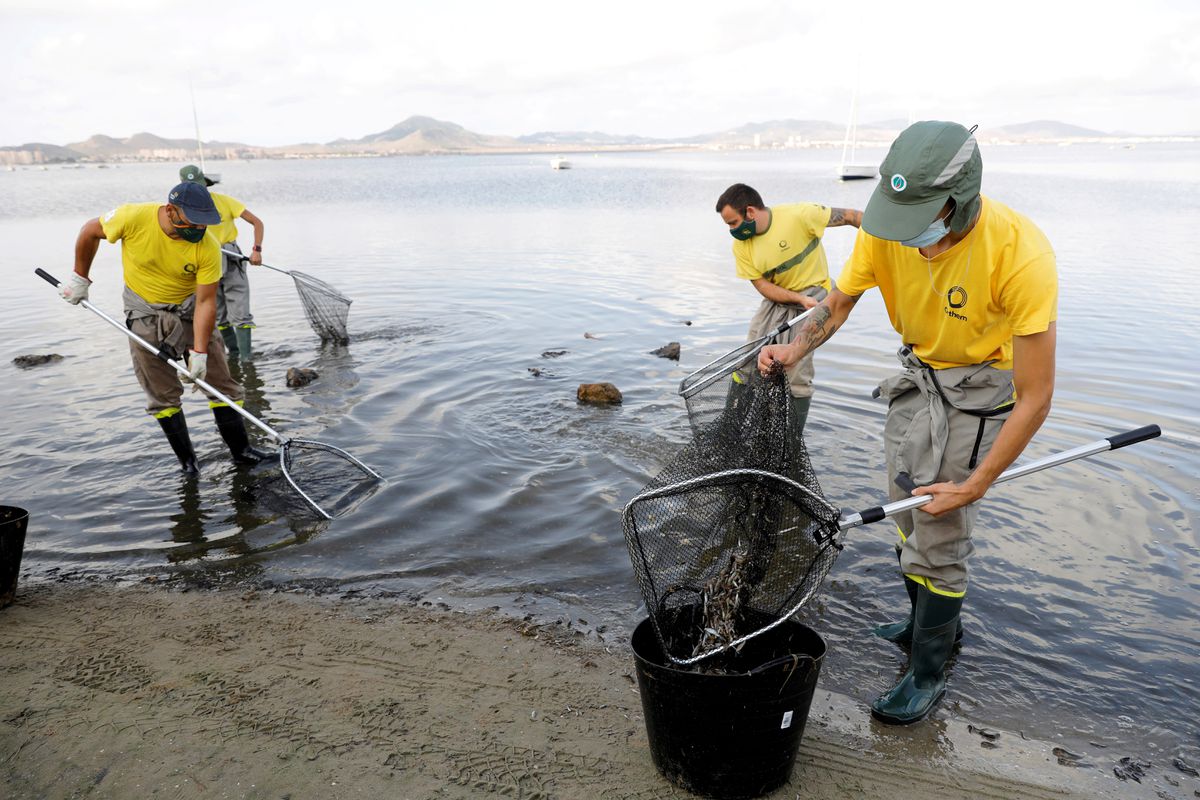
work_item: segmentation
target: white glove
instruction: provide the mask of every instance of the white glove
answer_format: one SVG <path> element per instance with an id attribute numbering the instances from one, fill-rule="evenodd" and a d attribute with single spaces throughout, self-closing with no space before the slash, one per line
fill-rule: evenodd
<path id="1" fill-rule="evenodd" d="M 204 380 L 207 373 L 207 353 L 198 353 L 193 350 L 189 350 L 187 361 L 187 365 L 189 370 L 186 380 L 193 382 L 197 380 Z"/>
<path id="2" fill-rule="evenodd" d="M 91 284 L 90 280 L 72 272 L 68 280 L 59 284 L 59 294 L 65 301 L 71 304 L 76 305 L 88 298 L 88 291 Z"/>

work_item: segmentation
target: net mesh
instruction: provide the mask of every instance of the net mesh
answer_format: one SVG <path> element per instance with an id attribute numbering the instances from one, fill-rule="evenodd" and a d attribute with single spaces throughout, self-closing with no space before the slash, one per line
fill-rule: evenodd
<path id="1" fill-rule="evenodd" d="M 352 301 L 340 292 L 325 282 L 301 272 L 290 271 L 292 278 L 311 327 L 323 341 L 338 344 L 347 344 L 349 340 L 347 325 L 349 309 Z"/>
<path id="2" fill-rule="evenodd" d="M 749 371 L 756 370 L 757 353 L 765 341 L 760 340 L 750 342 L 703 367 L 685 378 L 681 383 L 679 391 L 685 402 L 693 432 L 698 433 L 701 428 L 717 419 L 725 410 L 727 397 L 731 389 L 745 384 Z"/>
<path id="3" fill-rule="evenodd" d="M 664 653 L 672 662 L 688 664 L 723 652 L 735 652 L 744 642 L 787 619 L 815 595 L 841 548 L 838 511 L 824 498 L 800 436 L 794 432 L 786 378 L 780 373 L 764 379 L 748 358 L 736 371 L 739 377 L 713 381 L 696 390 L 698 407 L 710 409 L 711 420 L 697 425 L 694 439 L 626 506 L 622 524 L 638 584 Z"/>
<path id="4" fill-rule="evenodd" d="M 281 462 L 284 479 L 313 509 L 330 518 L 340 517 L 351 512 L 372 495 L 383 483 L 379 476 L 352 456 L 338 448 L 315 441 L 291 439 L 282 447 Z"/>

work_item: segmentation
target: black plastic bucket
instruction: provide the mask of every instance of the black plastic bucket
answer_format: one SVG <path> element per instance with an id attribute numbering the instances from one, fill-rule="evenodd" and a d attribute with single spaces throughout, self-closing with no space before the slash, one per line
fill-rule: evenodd
<path id="1" fill-rule="evenodd" d="M 720 798 L 752 798 L 766 793 L 787 782 L 792 769 L 808 716 L 826 646 L 820 635 L 805 625 L 790 620 L 748 641 L 735 663 L 743 671 L 709 675 L 671 664 L 664 656 L 650 619 L 645 620 L 634 629 L 632 645 L 651 754 L 656 767 L 667 778 L 694 794 Z"/>
<path id="2" fill-rule="evenodd" d="M 14 599 L 28 521 L 28 512 L 20 508 L 0 505 L 0 609 L 10 605 Z"/>

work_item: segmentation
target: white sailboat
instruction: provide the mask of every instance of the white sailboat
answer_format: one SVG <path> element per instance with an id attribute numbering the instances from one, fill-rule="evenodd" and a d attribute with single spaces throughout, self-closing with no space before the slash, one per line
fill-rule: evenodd
<path id="1" fill-rule="evenodd" d="M 200 164 L 200 172 L 215 184 L 220 181 L 220 174 L 209 174 L 206 169 L 205 165 L 203 145 L 201 138 L 199 126 L 193 85 L 189 81 L 189 87 L 192 102 L 194 123 L 196 135 L 197 147 Z"/>
<path id="2" fill-rule="evenodd" d="M 850 117 L 844 139 L 842 157 L 838 173 L 838 179 L 842 181 L 864 179 L 875 179 L 878 174 L 878 166 L 873 164 L 856 162 L 857 115 L 858 82 L 857 79 L 853 96 Z"/>

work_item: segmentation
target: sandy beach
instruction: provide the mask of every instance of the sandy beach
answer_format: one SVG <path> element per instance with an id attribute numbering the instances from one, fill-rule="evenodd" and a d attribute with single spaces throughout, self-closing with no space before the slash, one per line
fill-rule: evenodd
<path id="1" fill-rule="evenodd" d="M 44 582 L 19 588 L 16 603 L 0 613 L 0 792 L 6 798 L 398 798 L 691 798 L 661 777 L 652 764 L 628 643 L 604 642 L 558 625 L 540 626 L 490 613 L 470 614 L 400 601 L 337 599 L 279 592 L 183 591 L 161 587 Z M 857 703 L 819 689 L 790 783 L 769 796 L 773 798 L 1060 798 L 1200 796 L 1200 782 L 1182 775 L 1167 782 L 1119 782 L 1109 770 L 1060 767 L 1050 745 L 941 718 L 903 730 L 880 728 Z"/>

